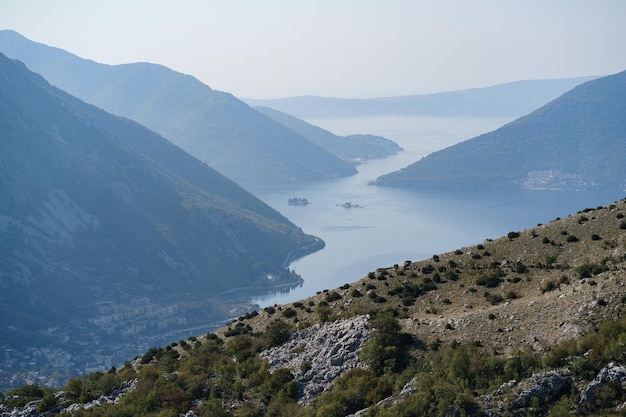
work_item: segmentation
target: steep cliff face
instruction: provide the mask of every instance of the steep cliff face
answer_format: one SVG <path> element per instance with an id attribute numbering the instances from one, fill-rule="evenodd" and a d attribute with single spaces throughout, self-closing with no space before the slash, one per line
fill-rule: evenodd
<path id="1" fill-rule="evenodd" d="M 110 367 L 113 355 L 126 355 L 120 346 L 129 343 L 136 354 L 142 349 L 136 345 L 182 334 L 189 335 L 190 329 L 225 319 L 228 302 L 222 294 L 241 288 L 266 289 L 278 284 L 298 283 L 299 279 L 283 267 L 296 253 L 302 255 L 323 247 L 323 242 L 307 234 L 239 186 L 159 136 L 136 123 L 106 113 L 55 88 L 21 64 L 0 55 L 0 65 L 0 291 L 0 345 L 12 351 L 7 360 L 12 363 L 31 362 L 18 354 L 28 348 L 59 347 L 62 351 L 89 356 L 60 361 L 63 371 L 73 367 L 84 369 L 85 363 L 95 363 L 94 355 L 108 358 L 93 366 Z M 103 334 L 115 346 L 104 346 Z"/>

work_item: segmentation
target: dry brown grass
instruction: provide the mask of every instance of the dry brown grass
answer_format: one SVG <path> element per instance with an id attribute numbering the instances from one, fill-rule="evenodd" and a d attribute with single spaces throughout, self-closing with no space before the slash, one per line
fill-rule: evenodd
<path id="1" fill-rule="evenodd" d="M 383 309 L 392 309 L 398 312 L 405 330 L 415 335 L 428 345 L 436 342 L 447 344 L 453 341 L 480 341 L 486 350 L 505 354 L 521 348 L 543 351 L 561 340 L 575 337 L 592 330 L 602 318 L 617 318 L 626 300 L 626 229 L 622 229 L 626 217 L 626 199 L 609 206 L 580 212 L 575 215 L 521 231 L 518 237 L 503 237 L 418 262 L 372 271 L 368 276 L 341 288 L 321 293 L 298 302 L 276 307 L 274 315 L 261 310 L 258 316 L 236 322 L 218 332 L 222 335 L 238 323 L 250 326 L 254 332 L 262 332 L 271 321 L 281 319 L 300 327 L 320 322 L 320 304 L 328 303 L 330 319 L 368 313 Z M 424 289 L 426 280 L 435 289 L 424 292 L 408 304 L 404 292 L 398 294 L 397 288 L 405 284 L 416 284 Z M 607 270 L 587 277 L 581 277 L 580 267 L 585 266 L 603 266 Z M 501 275 L 499 285 L 490 288 L 477 284 L 488 275 Z M 288 309 L 295 311 L 296 317 L 285 317 L 283 313 Z M 341 297 L 331 302 L 329 297 L 334 292 Z M 357 290 L 364 296 L 354 297 L 353 290 Z M 378 300 L 369 295 L 372 291 L 378 296 Z"/>

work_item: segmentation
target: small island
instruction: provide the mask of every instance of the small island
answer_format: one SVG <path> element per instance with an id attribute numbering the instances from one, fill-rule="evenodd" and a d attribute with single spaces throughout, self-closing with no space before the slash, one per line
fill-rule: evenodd
<path id="1" fill-rule="evenodd" d="M 307 198 L 299 198 L 293 197 L 295 198 L 289 198 L 288 203 L 289 205 L 298 206 L 306 206 L 310 204 L 310 203 Z"/>
<path id="2" fill-rule="evenodd" d="M 353 203 L 350 201 L 351 202 L 346 202 L 342 204 L 338 204 L 338 205 L 347 209 L 358 208 L 364 208 L 364 206 L 357 204 Z"/>

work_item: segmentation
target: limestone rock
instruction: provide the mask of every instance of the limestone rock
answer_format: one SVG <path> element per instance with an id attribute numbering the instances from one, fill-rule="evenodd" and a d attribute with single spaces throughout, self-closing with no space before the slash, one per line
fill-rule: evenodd
<path id="1" fill-rule="evenodd" d="M 597 374 L 593 381 L 590 382 L 581 396 L 579 406 L 584 407 L 590 404 L 594 404 L 597 390 L 611 382 L 617 382 L 621 384 L 622 388 L 626 388 L 626 367 L 622 365 L 619 365 L 614 362 L 611 362 Z"/>
<path id="2" fill-rule="evenodd" d="M 293 333 L 290 339 L 282 345 L 261 352 L 261 357 L 269 362 L 271 371 L 283 368 L 290 368 L 299 387 L 299 402 L 307 405 L 314 396 L 331 388 L 335 379 L 353 368 L 366 366 L 359 359 L 358 355 L 363 345 L 369 337 L 370 331 L 367 325 L 369 316 L 357 316 L 352 318 L 340 320 L 322 325 L 318 324 Z"/>

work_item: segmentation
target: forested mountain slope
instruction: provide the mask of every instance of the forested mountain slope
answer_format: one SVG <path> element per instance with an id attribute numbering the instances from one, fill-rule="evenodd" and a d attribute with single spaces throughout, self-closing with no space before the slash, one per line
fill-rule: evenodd
<path id="1" fill-rule="evenodd" d="M 0 345 L 6 353 L 0 365 L 0 378 L 9 378 L 14 365 L 45 361 L 43 349 L 58 359 L 58 366 L 48 363 L 43 374 L 83 371 L 86 366 L 100 367 L 153 341 L 189 333 L 196 326 L 203 328 L 230 315 L 227 292 L 241 288 L 270 289 L 276 285 L 300 282 L 285 267 L 289 261 L 323 247 L 323 242 L 290 223 L 286 218 L 222 175 L 153 132 L 132 121 L 114 116 L 87 104 L 54 87 L 19 63 L 0 54 Z"/>
<path id="2" fill-rule="evenodd" d="M 305 137 L 321 147 L 349 162 L 357 164 L 370 159 L 383 158 L 402 151 L 402 148 L 394 142 L 383 137 L 365 134 L 358 134 L 342 137 L 283 112 L 267 107 L 256 107 L 255 109 Z"/>
<path id="3" fill-rule="evenodd" d="M 626 92 L 626 71 L 586 82 L 526 116 L 520 118 L 498 129 L 431 154 L 401 170 L 378 178 L 375 184 L 412 187 L 445 186 L 512 186 L 536 189 L 558 189 L 621 188 L 626 186 Z"/>
<path id="4" fill-rule="evenodd" d="M 353 175 L 356 171 L 354 167 L 277 122 L 261 114 L 230 94 L 214 90 L 191 76 L 182 74 L 160 65 L 144 63 L 111 66 L 80 58 L 68 52 L 31 41 L 12 31 L 0 31 L 0 52 L 25 63 L 31 70 L 40 74 L 54 85 L 87 102 L 98 106 L 111 113 L 135 120 L 163 136 L 228 177 L 247 187 L 265 184 L 326 179 Z"/>

